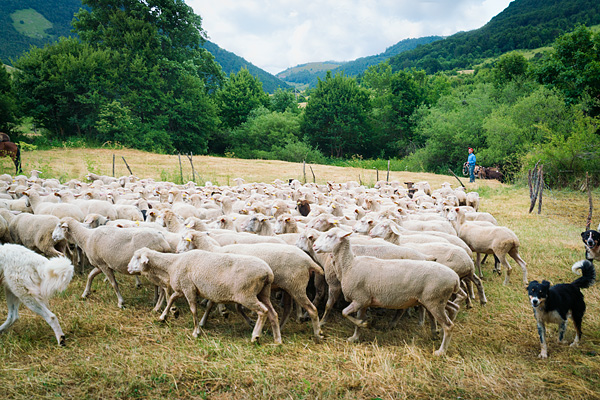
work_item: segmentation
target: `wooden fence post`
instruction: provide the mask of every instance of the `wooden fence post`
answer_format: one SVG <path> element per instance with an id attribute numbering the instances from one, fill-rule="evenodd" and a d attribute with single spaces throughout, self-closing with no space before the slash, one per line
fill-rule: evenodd
<path id="1" fill-rule="evenodd" d="M 124 157 L 123 155 L 122 158 L 131 176 L 132 175 L 133 175 L 132 171 Z"/>
<path id="2" fill-rule="evenodd" d="M 388 160 L 387 169 L 387 173 L 386 182 L 390 183 L 389 182 L 390 168 L 390 160 Z"/>

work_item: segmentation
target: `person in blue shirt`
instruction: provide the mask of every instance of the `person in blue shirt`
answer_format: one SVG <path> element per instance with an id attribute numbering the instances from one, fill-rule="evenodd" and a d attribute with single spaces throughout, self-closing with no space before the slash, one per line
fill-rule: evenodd
<path id="1" fill-rule="evenodd" d="M 476 163 L 476 156 L 475 156 L 473 148 L 468 147 L 468 150 L 469 154 L 467 162 L 468 162 L 469 171 L 470 177 L 470 183 L 474 183 L 475 182 L 475 178 L 474 171 Z"/>

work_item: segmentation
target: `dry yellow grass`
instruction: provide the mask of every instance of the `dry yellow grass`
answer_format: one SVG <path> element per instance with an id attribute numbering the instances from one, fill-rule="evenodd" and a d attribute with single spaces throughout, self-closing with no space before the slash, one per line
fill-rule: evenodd
<path id="1" fill-rule="evenodd" d="M 338 398 L 531 399 L 589 399 L 600 398 L 600 312 L 598 286 L 584 290 L 588 308 L 583 325 L 583 341 L 576 349 L 556 343 L 556 326 L 549 326 L 549 360 L 538 360 L 539 341 L 527 296 L 516 269 L 510 286 L 502 286 L 502 278 L 492 275 L 489 261 L 484 270 L 488 305 L 460 311 L 447 357 L 437 359 L 431 354 L 440 342 L 431 338 L 428 327 L 419 327 L 415 317 L 405 318 L 399 328 L 391 331 L 386 326 L 391 312 L 373 316 L 374 327 L 366 331 L 360 344 L 345 343 L 353 329 L 337 310 L 324 330 L 328 337 L 322 345 L 313 343 L 309 324 L 292 322 L 283 329 L 284 346 L 274 346 L 268 333 L 260 345 L 249 344 L 250 328 L 234 313 L 227 319 L 214 314 L 199 339 L 191 338 L 192 319 L 184 302 L 179 302 L 183 315 L 162 325 L 151 312 L 152 288 L 135 289 L 131 278 L 118 276 L 128 308 L 120 311 L 116 306 L 116 297 L 109 285 L 98 279 L 89 300 L 80 300 L 85 278 L 77 275 L 66 292 L 50 303 L 67 335 L 67 347 L 58 349 L 51 330 L 42 319 L 21 307 L 21 318 L 6 334 L 0 335 L 0 398 L 194 398 L 229 399 L 264 398 Z M 582 193 L 546 191 L 542 215 L 528 214 L 528 190 L 490 182 L 478 182 L 475 186 L 483 197 L 482 208 L 494 214 L 501 224 L 514 229 L 521 241 L 521 254 L 528 263 L 530 279 L 548 279 L 556 283 L 575 279 L 569 267 L 584 254 L 579 235 L 587 214 L 587 197 Z M 290 163 L 194 157 L 195 167 L 209 179 L 222 184 L 239 176 L 251 182 L 302 177 L 302 166 Z M 70 178 L 83 177 L 89 166 L 104 174 L 112 174 L 112 150 L 62 150 L 24 154 L 26 172 L 35 166 Z M 115 151 L 118 161 L 123 154 L 136 175 L 160 178 L 161 170 L 179 174 L 178 158 L 130 151 Z M 358 179 L 358 170 L 313 165 L 318 181 Z M 454 177 L 393 172 L 392 179 L 428 180 L 434 187 Z M 0 319 L 6 315 L 5 299 L 0 294 Z M 127 174 L 121 159 L 116 175 Z M 600 193 L 594 192 L 594 204 L 600 205 Z M 573 327 L 569 323 L 567 339 L 573 339 Z"/>

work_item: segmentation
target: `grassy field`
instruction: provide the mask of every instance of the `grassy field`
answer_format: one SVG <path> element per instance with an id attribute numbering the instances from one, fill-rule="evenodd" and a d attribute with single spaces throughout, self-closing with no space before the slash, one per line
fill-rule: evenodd
<path id="1" fill-rule="evenodd" d="M 26 36 L 39 39 L 47 38 L 51 36 L 45 32 L 48 29 L 52 28 L 53 24 L 44 17 L 44 16 L 33 9 L 29 8 L 16 11 L 10 15 L 13 21 L 13 27 L 20 33 Z"/>
<path id="2" fill-rule="evenodd" d="M 58 348 L 50 327 L 39 317 L 21 306 L 21 319 L 6 333 L 0 336 L 0 398 L 200 398 L 223 399 L 270 398 L 312 399 L 337 398 L 531 399 L 600 399 L 600 294 L 597 286 L 584 290 L 588 309 L 583 324 L 584 339 L 577 349 L 556 343 L 556 325 L 549 327 L 549 360 L 537 359 L 540 348 L 533 315 L 516 266 L 510 286 L 503 286 L 501 278 L 492 274 L 490 262 L 483 268 L 488 305 L 460 311 L 447 357 L 435 358 L 432 354 L 440 339 L 432 339 L 428 327 L 419 326 L 415 317 L 408 317 L 394 330 L 386 329 L 391 312 L 372 315 L 374 327 L 366 331 L 360 344 L 345 343 L 354 328 L 336 311 L 324 329 L 327 338 L 322 344 L 313 343 L 310 324 L 291 321 L 282 331 L 284 346 L 275 346 L 268 331 L 258 346 L 250 343 L 250 330 L 234 312 L 227 319 L 214 313 L 200 339 L 191 337 L 192 320 L 185 304 L 181 301 L 182 317 L 160 324 L 151 310 L 152 289 L 148 285 L 136 290 L 130 277 L 118 276 L 127 307 L 119 311 L 113 290 L 100 279 L 95 280 L 93 294 L 85 301 L 79 300 L 84 286 L 84 276 L 76 276 L 66 292 L 51 301 L 51 309 L 56 313 L 67 336 L 67 347 Z M 575 192 L 546 191 L 542 214 L 527 214 L 529 199 L 527 189 L 480 181 L 467 188 L 481 193 L 483 210 L 493 213 L 501 224 L 513 229 L 521 241 L 521 255 L 527 261 L 530 279 L 548 279 L 555 283 L 575 280 L 569 267 L 584 256 L 580 236 L 588 212 L 587 195 Z M 34 168 L 44 172 L 44 177 L 81 178 L 89 171 L 112 175 L 112 153 L 117 157 L 115 176 L 128 174 L 120 156 L 124 156 L 135 175 L 157 179 L 180 177 L 177 156 L 160 156 L 133 151 L 66 149 L 23 153 L 25 173 Z M 302 178 L 302 165 L 271 161 L 254 161 L 194 156 L 194 165 L 202 180 L 220 184 L 232 183 L 234 178 L 268 182 L 275 179 Z M 375 183 L 375 171 L 313 165 L 317 182 L 359 180 L 369 184 Z M 454 177 L 393 171 L 391 178 L 406 181 L 428 180 L 435 188 L 445 181 L 456 183 Z M 188 160 L 182 157 L 184 182 L 191 174 Z M 7 313 L 4 296 L 0 294 L 0 319 Z M 575 333 L 570 322 L 566 339 L 572 339 Z M 600 193 L 595 192 L 593 204 L 600 205 Z M 0 166 L 6 172 L 12 172 L 8 161 Z M 313 180 L 307 165 L 308 181 Z"/>

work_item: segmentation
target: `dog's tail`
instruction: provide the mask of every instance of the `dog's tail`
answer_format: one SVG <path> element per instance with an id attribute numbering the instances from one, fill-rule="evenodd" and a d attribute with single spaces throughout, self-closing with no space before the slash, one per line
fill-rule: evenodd
<path id="1" fill-rule="evenodd" d="M 592 262 L 588 260 L 577 261 L 572 267 L 572 271 L 578 274 L 577 270 L 581 270 L 582 276 L 571 283 L 581 289 L 587 288 L 591 286 L 595 282 L 596 274 L 595 269 Z"/>
<path id="2" fill-rule="evenodd" d="M 56 257 L 51 259 L 50 259 L 45 263 L 38 266 L 38 273 L 41 279 L 40 288 L 40 295 L 47 300 L 51 298 L 55 293 L 64 291 L 72 279 L 74 272 L 74 268 L 70 261 L 65 257 Z"/>

